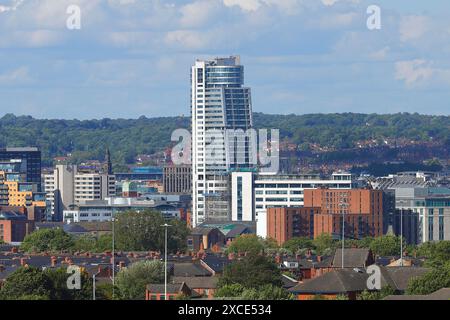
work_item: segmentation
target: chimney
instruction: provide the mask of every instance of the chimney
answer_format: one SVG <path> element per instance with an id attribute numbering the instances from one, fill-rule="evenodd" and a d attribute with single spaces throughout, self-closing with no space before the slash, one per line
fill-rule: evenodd
<path id="1" fill-rule="evenodd" d="M 18 248 L 16 247 L 12 247 L 11 250 L 12 253 L 18 253 Z"/>
<path id="2" fill-rule="evenodd" d="M 321 262 L 322 260 L 322 256 L 318 255 L 317 256 L 317 262 Z"/>
<path id="3" fill-rule="evenodd" d="M 278 264 L 282 263 L 281 262 L 281 257 L 278 253 L 275 257 L 275 262 Z"/>
<path id="4" fill-rule="evenodd" d="M 120 270 L 124 268 L 125 266 L 125 262 L 124 261 L 120 261 L 119 264 L 119 266 Z"/>
<path id="5" fill-rule="evenodd" d="M 21 258 L 20 261 L 21 266 L 25 266 L 27 261 L 27 259 L 25 258 Z"/>
<path id="6" fill-rule="evenodd" d="M 51 259 L 51 266 L 54 267 L 56 266 L 57 262 L 57 258 L 54 256 L 52 256 Z"/>

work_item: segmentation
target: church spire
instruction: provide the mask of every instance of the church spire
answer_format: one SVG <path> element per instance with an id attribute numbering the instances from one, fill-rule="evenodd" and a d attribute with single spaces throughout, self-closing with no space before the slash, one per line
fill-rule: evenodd
<path id="1" fill-rule="evenodd" d="M 108 174 L 113 174 L 112 169 L 112 165 L 110 151 L 108 147 L 106 150 L 105 162 L 104 167 L 104 171 Z"/>

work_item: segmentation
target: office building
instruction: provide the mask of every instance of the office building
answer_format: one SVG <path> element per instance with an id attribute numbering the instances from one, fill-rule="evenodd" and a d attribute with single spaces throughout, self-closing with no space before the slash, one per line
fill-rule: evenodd
<path id="1" fill-rule="evenodd" d="M 41 151 L 37 148 L 33 147 L 17 148 L 8 147 L 6 148 L 0 148 L 0 170 L 7 172 L 13 165 L 15 172 L 21 175 L 24 175 L 26 181 L 22 181 L 32 183 L 37 185 L 37 191 L 41 191 Z M 16 164 L 14 167 L 14 163 Z"/>
<path id="2" fill-rule="evenodd" d="M 437 187 L 413 187 L 399 188 L 395 188 L 396 209 L 401 210 L 409 209 L 418 214 L 417 242 L 422 243 L 430 241 L 435 241 L 450 240 L 450 189 Z M 404 229 L 404 232 L 411 232 L 408 230 Z"/>
<path id="3" fill-rule="evenodd" d="M 164 218 L 169 219 L 180 219 L 190 202 L 190 195 L 150 195 L 150 196 L 138 198 L 112 197 L 108 197 L 102 200 L 88 200 L 63 211 L 63 220 L 65 223 L 80 222 L 96 222 L 111 221 L 112 216 L 122 212 L 133 210 L 138 212 L 148 210 L 157 211 L 161 213 Z"/>
<path id="4" fill-rule="evenodd" d="M 232 130 L 240 129 L 245 132 L 253 126 L 250 88 L 244 87 L 244 68 L 240 63 L 240 57 L 231 57 L 208 60 L 197 60 L 191 70 L 191 106 L 192 128 L 192 192 L 193 196 L 192 223 L 193 228 L 205 221 L 217 219 L 222 220 L 230 219 L 229 212 L 229 172 L 231 168 L 252 167 L 253 161 L 250 137 L 244 135 L 242 143 L 236 143 L 240 138 L 227 134 Z M 216 200 L 220 203 L 212 204 Z"/>
<path id="5" fill-rule="evenodd" d="M 192 193 L 192 167 L 189 165 L 170 165 L 164 167 L 163 172 L 163 177 L 164 193 L 179 194 L 188 194 Z"/>
<path id="6" fill-rule="evenodd" d="M 351 174 L 344 172 L 335 172 L 328 178 L 323 178 L 318 175 L 275 175 L 259 174 L 249 171 L 236 171 L 231 173 L 231 199 L 232 221 L 256 221 L 257 225 L 257 234 L 262 237 L 267 237 L 267 208 L 300 208 L 306 206 L 304 203 L 304 191 L 308 189 L 314 189 L 323 187 L 348 190 L 352 188 L 354 183 Z"/>
<path id="7" fill-rule="evenodd" d="M 48 174 L 44 176 L 44 183 L 46 195 L 46 199 L 50 206 L 50 212 L 53 220 L 60 221 L 63 219 L 63 211 L 68 209 L 72 206 L 91 200 L 102 200 L 107 197 L 115 196 L 116 191 L 115 186 L 115 176 L 104 173 L 89 173 L 79 172 L 76 165 L 57 165 L 54 170 L 53 174 Z"/>

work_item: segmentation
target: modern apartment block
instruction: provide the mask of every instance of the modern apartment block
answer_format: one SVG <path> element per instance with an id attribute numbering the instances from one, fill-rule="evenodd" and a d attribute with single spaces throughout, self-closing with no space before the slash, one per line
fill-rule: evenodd
<path id="1" fill-rule="evenodd" d="M 422 243 L 432 241 L 450 240 L 450 188 L 428 187 L 412 187 L 410 188 L 395 188 L 395 193 L 396 207 L 398 210 L 409 209 L 418 215 L 417 242 Z"/>
<path id="2" fill-rule="evenodd" d="M 164 167 L 163 172 L 163 177 L 164 193 L 177 194 L 181 194 L 192 193 L 192 167 L 188 165 L 170 165 Z"/>
<path id="3" fill-rule="evenodd" d="M 314 225 L 314 237 L 326 232 L 336 238 L 341 238 L 343 221 L 344 220 L 345 234 L 346 238 L 360 239 L 367 236 L 375 237 L 383 235 L 383 193 L 381 190 L 365 189 L 359 189 L 343 190 L 335 189 L 322 188 L 311 190 L 305 190 L 304 195 L 304 203 L 305 207 L 319 207 L 321 212 L 315 216 Z"/>
<path id="4" fill-rule="evenodd" d="M 299 208 L 291 208 L 286 207 L 282 208 L 267 208 L 267 237 L 270 238 L 275 239 L 280 246 L 294 237 L 302 237 L 313 238 L 314 234 L 314 216 L 320 213 L 320 208 L 311 208 L 307 207 Z"/>
<path id="5" fill-rule="evenodd" d="M 33 147 L 17 148 L 8 147 L 6 148 L 0 148 L 0 170 L 7 172 L 13 163 L 20 164 L 14 168 L 19 169 L 18 173 L 24 175 L 27 182 L 36 184 L 38 191 L 41 191 L 41 151 L 37 148 Z"/>
<path id="6" fill-rule="evenodd" d="M 115 196 L 115 176 L 104 173 L 89 173 L 79 172 L 77 165 L 57 165 L 54 170 L 53 174 L 44 175 L 44 184 L 47 202 L 50 204 L 50 211 L 53 219 L 57 221 L 62 221 L 63 217 L 63 211 L 68 209 L 73 205 L 77 205 L 86 201 L 93 200 L 102 200 L 107 197 Z"/>
<path id="7" fill-rule="evenodd" d="M 236 171 L 231 174 L 231 199 L 232 221 L 257 221 L 257 231 L 259 236 L 266 237 L 267 213 L 267 208 L 301 208 L 305 206 L 304 199 L 304 191 L 308 189 L 315 189 L 323 187 L 348 190 L 352 188 L 354 184 L 351 174 L 344 172 L 338 172 L 334 173 L 328 178 L 322 178 L 317 175 L 275 175 L 259 174 L 249 171 Z"/>
<path id="8" fill-rule="evenodd" d="M 43 193 L 38 192 L 41 184 L 27 181 L 27 171 L 26 162 L 21 159 L 12 159 L 0 161 L 0 206 L 6 206 L 29 207 L 33 206 L 40 207 L 43 211 L 46 205 Z"/>
<path id="9" fill-rule="evenodd" d="M 244 87 L 244 68 L 240 63 L 240 58 L 232 56 L 227 58 L 217 58 L 210 60 L 197 60 L 191 70 L 191 106 L 192 128 L 192 192 L 193 196 L 192 225 L 194 227 L 208 220 L 229 220 L 229 172 L 231 168 L 251 166 L 250 155 L 250 142 L 248 137 L 244 137 L 244 143 L 239 144 L 233 135 L 228 135 L 229 130 L 235 130 L 240 129 L 244 132 L 252 127 L 253 123 L 252 117 L 251 96 L 250 88 Z"/>

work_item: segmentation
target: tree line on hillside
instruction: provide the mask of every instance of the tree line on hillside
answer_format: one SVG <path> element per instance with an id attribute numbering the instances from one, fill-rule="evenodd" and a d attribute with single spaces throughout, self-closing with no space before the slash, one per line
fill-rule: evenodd
<path id="1" fill-rule="evenodd" d="M 77 163 L 89 159 L 103 160 L 106 147 L 110 147 L 114 163 L 121 166 L 133 163 L 137 154 L 153 154 L 170 146 L 170 133 L 177 128 L 190 128 L 190 117 L 170 117 L 127 119 L 75 120 L 35 119 L 29 116 L 16 116 L 8 114 L 0 118 L 0 147 L 13 146 L 39 146 L 42 150 L 44 165 L 52 165 L 53 158 L 71 153 L 73 162 Z M 340 114 L 276 115 L 254 113 L 255 128 L 280 128 L 280 138 L 303 146 L 314 143 L 339 149 L 352 148 L 357 141 L 371 139 L 400 138 L 422 142 L 437 141 L 450 146 L 450 116 L 432 116 L 403 113 L 387 115 L 346 113 Z"/>

